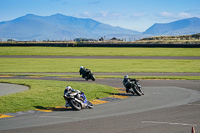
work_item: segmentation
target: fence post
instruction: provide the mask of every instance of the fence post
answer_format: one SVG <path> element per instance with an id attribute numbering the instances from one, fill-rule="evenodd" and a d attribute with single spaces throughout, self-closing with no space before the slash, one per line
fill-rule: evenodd
<path id="1" fill-rule="evenodd" d="M 191 133 L 195 133 L 195 130 L 193 126 L 192 129 Z"/>

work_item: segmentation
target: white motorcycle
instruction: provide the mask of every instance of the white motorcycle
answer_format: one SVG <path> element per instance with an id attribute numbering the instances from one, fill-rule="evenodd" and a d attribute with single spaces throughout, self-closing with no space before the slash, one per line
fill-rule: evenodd
<path id="1" fill-rule="evenodd" d="M 84 108 L 88 108 L 92 109 L 93 108 L 93 104 L 87 100 L 85 95 L 82 91 L 82 93 L 78 94 L 80 93 L 68 93 L 64 95 L 64 99 L 65 99 L 68 104 L 69 102 L 69 104 L 72 108 L 72 109 L 76 110 L 80 110 Z"/>

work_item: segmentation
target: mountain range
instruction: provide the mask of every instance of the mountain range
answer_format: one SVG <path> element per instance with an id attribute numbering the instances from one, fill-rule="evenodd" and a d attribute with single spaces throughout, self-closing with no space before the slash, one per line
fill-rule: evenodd
<path id="1" fill-rule="evenodd" d="M 200 18 L 194 17 L 192 18 L 184 19 L 176 21 L 169 23 L 157 23 L 152 26 L 146 30 L 143 34 L 150 34 L 154 36 L 157 35 L 189 35 L 193 34 L 200 33 Z"/>
<path id="2" fill-rule="evenodd" d="M 35 40 L 39 41 L 44 40 L 72 40 L 75 38 L 84 38 L 97 39 L 101 37 L 112 38 L 112 37 L 123 38 L 134 38 L 134 40 L 138 38 L 147 37 L 157 35 L 181 35 L 188 34 L 188 35 L 196 33 L 200 33 L 200 18 L 193 18 L 185 19 L 169 23 L 163 24 L 156 23 L 144 32 L 140 32 L 132 30 L 119 27 L 115 27 L 90 19 L 86 19 L 67 16 L 61 14 L 57 14 L 49 16 L 39 16 L 32 14 L 27 14 L 27 15 L 20 17 L 10 21 L 4 21 L 0 22 L 0 39 L 5 39 L 28 40 Z"/>
<path id="3" fill-rule="evenodd" d="M 4 22 L 0 22 L 0 38 L 12 38 L 22 40 L 34 40 L 32 39 L 39 40 L 71 40 L 75 38 L 98 38 L 106 36 L 111 36 L 112 34 L 119 35 L 129 34 L 131 35 L 136 34 L 140 34 L 140 32 L 135 31 L 118 27 L 115 27 L 105 24 L 99 22 L 91 19 L 86 19 L 78 18 L 67 16 L 61 14 L 57 14 L 50 16 L 38 16 L 31 14 L 27 14 L 27 15 L 17 18 L 13 20 Z"/>

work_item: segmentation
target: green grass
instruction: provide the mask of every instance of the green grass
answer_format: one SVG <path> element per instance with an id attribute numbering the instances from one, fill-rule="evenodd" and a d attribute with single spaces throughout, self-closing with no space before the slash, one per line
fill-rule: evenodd
<path id="1" fill-rule="evenodd" d="M 38 55 L 42 56 L 47 55 L 51 55 L 70 56 L 200 56 L 200 48 L 117 48 L 113 48 L 87 47 L 0 47 L 0 55 Z"/>
<path id="2" fill-rule="evenodd" d="M 80 66 L 85 66 L 83 67 L 89 68 L 94 72 L 200 72 L 200 60 L 166 60 L 144 59 L 65 59 L 57 58 L 59 59 L 49 58 L 0 58 L 0 72 L 78 72 Z"/>
<path id="3" fill-rule="evenodd" d="M 64 106 L 65 105 L 65 101 L 63 97 L 64 90 L 67 85 L 71 86 L 75 89 L 77 89 L 81 91 L 84 91 L 88 100 L 92 100 L 109 96 L 112 93 L 117 93 L 118 91 L 112 87 L 107 86 L 103 85 L 94 84 L 94 83 L 91 84 L 85 83 L 57 81 L 37 80 L 7 79 L 0 79 L 0 82 L 5 82 L 19 84 L 26 85 L 30 87 L 30 90 L 14 94 L 3 96 L 0 97 L 0 114 L 2 113 L 15 112 L 21 111 L 34 110 L 38 108 L 36 107 L 44 108 L 60 106 Z"/>

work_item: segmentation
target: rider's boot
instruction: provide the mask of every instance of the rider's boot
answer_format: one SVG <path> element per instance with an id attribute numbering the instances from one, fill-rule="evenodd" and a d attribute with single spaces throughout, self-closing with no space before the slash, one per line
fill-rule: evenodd
<path id="1" fill-rule="evenodd" d="M 66 108 L 71 106 L 69 104 L 67 101 L 65 105 Z"/>

